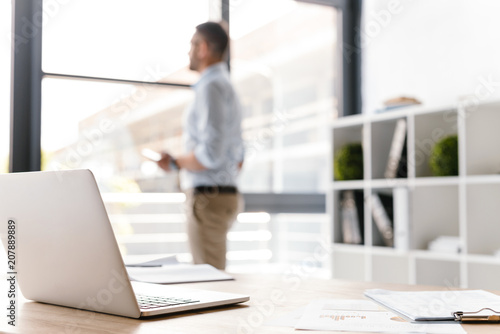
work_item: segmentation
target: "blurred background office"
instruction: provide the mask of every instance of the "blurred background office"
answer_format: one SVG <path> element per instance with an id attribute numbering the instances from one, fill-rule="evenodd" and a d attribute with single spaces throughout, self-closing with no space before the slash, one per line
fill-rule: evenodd
<path id="1" fill-rule="evenodd" d="M 242 192 L 247 195 L 248 211 L 238 216 L 238 223 L 229 235 L 228 271 L 281 271 L 294 265 L 306 266 L 310 274 L 330 276 L 331 257 L 316 257 L 317 246 L 331 243 L 331 227 L 325 211 L 325 194 L 331 177 L 330 124 L 335 118 L 354 113 L 374 114 L 385 99 L 406 94 L 414 95 L 427 105 L 447 105 L 470 93 L 485 81 L 490 82 L 491 98 L 500 97 L 500 44 L 495 42 L 500 4 L 493 0 L 418 0 L 371 0 L 361 1 L 320 0 L 316 1 L 275 0 L 186 0 L 180 1 L 150 0 L 45 0 L 43 4 L 43 24 L 34 17 L 25 22 L 26 39 L 42 28 L 41 153 L 41 170 L 89 168 L 95 173 L 123 254 L 133 261 L 173 254 L 186 261 L 190 259 L 182 212 L 183 194 L 179 193 L 176 173 L 165 174 L 139 153 L 144 148 L 180 153 L 182 113 L 193 97 L 189 86 L 197 81 L 197 75 L 187 69 L 189 41 L 196 25 L 207 20 L 229 19 L 229 29 L 232 42 L 229 63 L 232 77 L 244 109 L 243 127 L 247 153 L 240 183 Z M 0 5 L 0 171 L 7 172 L 9 161 L 12 3 L 4 0 Z M 346 40 L 346 17 L 362 19 L 352 23 L 349 44 Z M 356 102 L 347 110 L 346 92 Z M 353 79 L 352 89 L 345 82 Z"/>

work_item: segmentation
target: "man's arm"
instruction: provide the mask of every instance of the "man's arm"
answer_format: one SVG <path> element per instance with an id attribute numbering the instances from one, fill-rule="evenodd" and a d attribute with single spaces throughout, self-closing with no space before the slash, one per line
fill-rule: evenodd
<path id="1" fill-rule="evenodd" d="M 206 170 L 207 168 L 199 162 L 195 155 L 194 156 L 194 152 L 191 152 L 187 154 L 182 156 L 181 156 L 176 159 L 177 165 L 181 168 L 188 169 L 186 170 L 193 171 L 199 171 Z"/>

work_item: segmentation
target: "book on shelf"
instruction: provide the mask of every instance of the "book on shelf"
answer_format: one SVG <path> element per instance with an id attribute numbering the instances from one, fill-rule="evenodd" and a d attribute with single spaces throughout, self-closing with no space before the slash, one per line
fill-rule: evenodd
<path id="1" fill-rule="evenodd" d="M 392 110 L 410 106 L 418 105 L 422 104 L 421 103 L 418 99 L 411 97 L 400 96 L 395 98 L 389 99 L 383 102 L 383 107 L 375 112 L 379 113 Z"/>
<path id="2" fill-rule="evenodd" d="M 347 190 L 342 192 L 342 198 L 340 206 L 341 218 L 341 227 L 342 231 L 343 243 L 352 244 L 363 244 L 362 220 L 363 216 L 360 213 L 359 207 L 356 204 L 356 196 L 355 191 L 351 190 Z"/>
<path id="3" fill-rule="evenodd" d="M 385 246 L 392 247 L 394 244 L 394 234 L 392 222 L 391 218 L 389 217 L 388 210 L 386 210 L 381 199 L 381 195 L 373 193 L 371 196 L 371 206 L 373 219 L 377 228 L 380 233 L 383 242 Z M 387 196 L 385 202 L 392 201 L 391 196 Z"/>
<path id="4" fill-rule="evenodd" d="M 355 190 L 353 191 L 354 195 L 354 197 L 358 218 L 358 225 L 360 232 L 361 240 L 361 244 L 364 244 L 364 191 L 360 190 Z"/>
<path id="5" fill-rule="evenodd" d="M 398 168 L 396 173 L 396 177 L 399 178 L 407 178 L 408 176 L 408 170 L 407 141 L 407 137 L 405 133 L 405 136 L 402 153 L 401 152 L 401 157 L 398 164 Z"/>
<path id="6" fill-rule="evenodd" d="M 407 177 L 407 134 L 407 125 L 405 119 L 399 119 L 396 124 L 393 136 L 387 164 L 386 169 L 384 175 L 387 178 L 403 177 Z"/>

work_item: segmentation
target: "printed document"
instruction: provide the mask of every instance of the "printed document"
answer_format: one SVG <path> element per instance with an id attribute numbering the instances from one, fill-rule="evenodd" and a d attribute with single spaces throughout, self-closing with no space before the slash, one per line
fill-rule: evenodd
<path id="1" fill-rule="evenodd" d="M 318 300 L 309 304 L 295 327 L 296 329 L 307 330 L 370 332 L 399 333 L 424 333 L 447 334 L 462 334 L 466 333 L 458 323 L 414 323 L 408 322 L 394 314 L 381 309 L 377 305 L 370 301 L 366 300 Z"/>

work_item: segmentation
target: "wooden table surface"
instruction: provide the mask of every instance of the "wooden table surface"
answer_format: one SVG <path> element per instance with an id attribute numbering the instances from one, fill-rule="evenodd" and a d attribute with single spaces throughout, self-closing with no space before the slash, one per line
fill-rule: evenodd
<path id="1" fill-rule="evenodd" d="M 14 332 L 22 333 L 53 334 L 116 333 L 153 334 L 157 333 L 182 334 L 192 333 L 215 334 L 291 333 L 298 332 L 292 328 L 268 326 L 264 324 L 271 319 L 284 315 L 298 308 L 306 306 L 309 302 L 318 299 L 363 299 L 363 290 L 371 288 L 381 288 L 397 290 L 442 290 L 446 288 L 356 282 L 333 280 L 309 279 L 291 273 L 277 276 L 261 275 L 235 275 L 236 281 L 181 284 L 187 287 L 223 291 L 250 295 L 251 301 L 238 305 L 138 320 L 22 300 L 18 300 L 19 306 L 18 323 Z M 467 333 L 500 333 L 500 325 L 463 325 Z M 323 331 L 314 331 L 313 333 L 328 333 Z"/>

